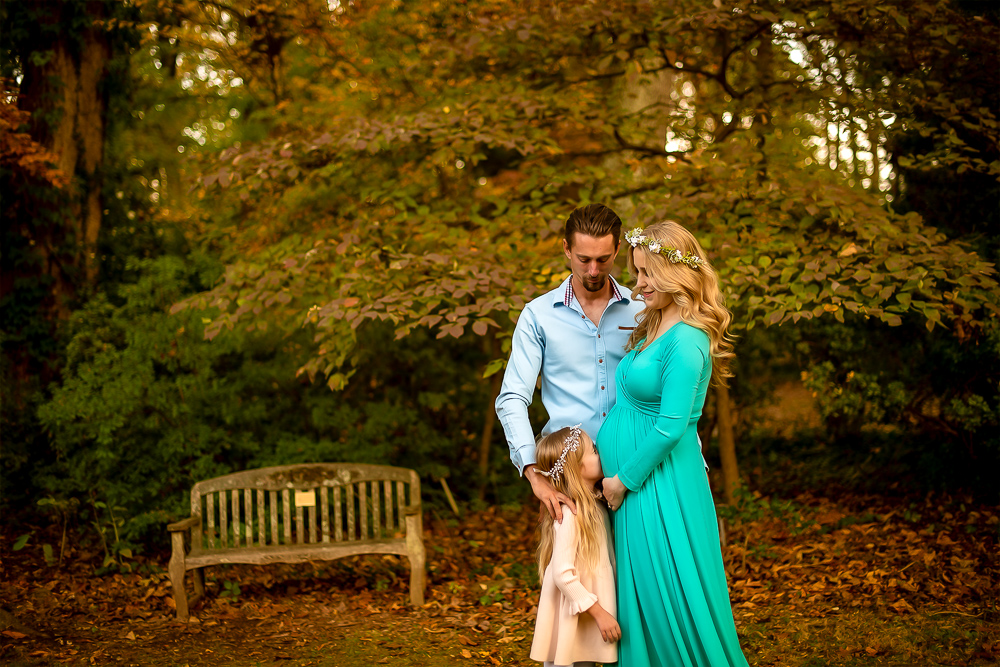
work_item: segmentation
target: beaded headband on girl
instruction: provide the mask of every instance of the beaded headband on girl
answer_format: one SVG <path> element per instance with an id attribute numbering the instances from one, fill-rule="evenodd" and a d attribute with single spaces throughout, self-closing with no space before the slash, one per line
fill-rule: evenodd
<path id="1" fill-rule="evenodd" d="M 569 452 L 575 452 L 580 446 L 581 424 L 570 427 L 570 435 L 565 439 L 564 448 L 559 457 L 549 471 L 535 470 L 541 474 L 551 478 L 554 482 L 558 483 L 564 471 L 566 457 Z"/>
<path id="2" fill-rule="evenodd" d="M 705 260 L 689 252 L 681 253 L 681 251 L 673 247 L 660 245 L 659 241 L 652 238 L 644 236 L 642 228 L 637 228 L 626 232 L 625 237 L 626 241 L 634 248 L 639 246 L 643 246 L 650 252 L 664 256 L 670 263 L 681 263 L 694 269 L 698 269 Z"/>

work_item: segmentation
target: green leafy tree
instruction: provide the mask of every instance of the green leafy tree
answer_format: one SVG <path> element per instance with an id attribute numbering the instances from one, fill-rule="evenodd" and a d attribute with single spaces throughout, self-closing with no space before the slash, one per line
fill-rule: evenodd
<path id="1" fill-rule="evenodd" d="M 858 356 L 822 353 L 823 341 L 916 327 L 932 338 L 986 346 L 996 306 L 992 258 L 971 251 L 978 228 L 947 224 L 911 198 L 915 182 L 951 175 L 995 181 L 996 108 L 975 102 L 976 87 L 993 75 L 969 65 L 955 88 L 953 66 L 994 47 L 997 22 L 949 3 L 796 2 L 586 4 L 379 2 L 334 7 L 325 2 L 215 3 L 145 2 L 134 24 L 147 36 L 130 60 L 131 104 L 108 115 L 124 128 L 109 141 L 114 156 L 129 156 L 106 195 L 100 292 L 73 315 L 62 380 L 37 412 L 51 435 L 53 460 L 37 465 L 39 486 L 81 496 L 96 485 L 107 507 L 129 507 L 128 540 L 181 507 L 191 481 L 243 467 L 308 460 L 380 460 L 415 467 L 432 480 L 449 475 L 462 494 L 503 498 L 514 475 L 492 475 L 490 459 L 504 449 L 491 411 L 514 320 L 526 301 L 565 276 L 558 239 L 563 220 L 575 205 L 607 201 L 636 226 L 671 217 L 695 230 L 724 279 L 745 345 L 775 346 L 774 325 L 794 325 L 806 337 L 802 363 L 831 388 L 848 365 L 867 383 L 863 401 L 843 404 L 863 420 L 888 421 L 906 413 L 892 379 L 864 377 Z M 732 396 L 722 389 L 713 397 L 728 490 L 738 478 L 731 404 L 752 399 L 738 376 Z M 983 398 L 975 417 L 987 426 L 997 398 L 976 385 L 950 399 Z"/>
<path id="2" fill-rule="evenodd" d="M 924 66 L 955 47 L 954 34 L 972 35 L 981 50 L 996 36 L 996 26 L 944 4 L 921 3 L 914 11 L 857 0 L 816 7 L 808 3 L 631 3 L 615 9 L 571 3 L 522 8 L 482 1 L 457 7 L 418 3 L 339 8 L 327 28 L 285 45 L 281 63 L 311 84 L 273 107 L 268 138 L 222 152 L 219 169 L 203 177 L 204 198 L 243 220 L 234 242 L 247 251 L 216 288 L 181 305 L 217 309 L 206 335 L 267 320 L 287 330 L 306 326 L 314 335 L 314 353 L 299 372 L 326 377 L 333 389 L 346 385 L 364 323 L 389 320 L 402 337 L 423 326 L 443 337 L 471 333 L 504 340 L 524 300 L 559 278 L 554 232 L 572 206 L 606 200 L 639 225 L 669 216 L 689 226 L 706 242 L 730 292 L 730 301 L 744 325 L 793 323 L 825 315 L 877 319 L 893 327 L 916 311 L 930 330 L 939 325 L 972 336 L 985 316 L 995 312 L 993 266 L 912 214 L 894 212 L 883 192 L 900 191 L 887 140 L 891 123 L 929 137 L 936 149 L 908 158 L 913 165 L 935 164 L 993 175 L 996 165 L 981 158 L 981 146 L 996 147 L 994 112 L 948 92 L 948 72 Z M 926 118 L 946 112 L 962 116 L 964 132 Z M 830 122 L 843 124 L 848 146 L 829 142 Z M 724 462 L 730 486 L 737 477 L 731 437 Z"/>

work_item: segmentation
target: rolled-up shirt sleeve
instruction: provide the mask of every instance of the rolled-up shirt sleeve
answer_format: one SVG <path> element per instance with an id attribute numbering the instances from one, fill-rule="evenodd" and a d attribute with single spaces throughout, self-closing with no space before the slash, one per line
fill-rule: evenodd
<path id="1" fill-rule="evenodd" d="M 528 416 L 528 407 L 531 403 L 542 364 L 544 351 L 544 338 L 530 309 L 526 308 L 518 319 L 512 339 L 511 351 L 500 392 L 495 403 L 496 412 L 504 430 L 510 452 L 511 460 L 522 476 L 525 466 L 535 463 L 535 446 L 534 435 Z"/>

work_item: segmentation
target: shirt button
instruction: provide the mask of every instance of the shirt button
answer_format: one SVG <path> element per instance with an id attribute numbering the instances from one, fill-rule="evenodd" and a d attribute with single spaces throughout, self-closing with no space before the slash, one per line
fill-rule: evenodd
<path id="1" fill-rule="evenodd" d="M 599 363 L 603 363 L 603 359 L 599 359 Z"/>
<path id="2" fill-rule="evenodd" d="M 603 412 L 602 415 L 602 417 L 605 417 L 607 413 L 605 412 Z"/>
<path id="3" fill-rule="evenodd" d="M 582 320 L 583 319 L 586 319 L 586 316 L 585 315 L 581 315 Z"/>
<path id="4" fill-rule="evenodd" d="M 601 390 L 604 390 L 605 388 L 605 386 L 601 386 Z"/>
<path id="5" fill-rule="evenodd" d="M 601 334 L 597 334 L 599 335 L 596 337 L 601 338 Z"/>

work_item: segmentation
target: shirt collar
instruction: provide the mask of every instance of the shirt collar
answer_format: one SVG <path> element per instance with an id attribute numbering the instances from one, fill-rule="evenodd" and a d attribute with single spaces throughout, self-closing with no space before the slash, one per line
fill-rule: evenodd
<path id="1" fill-rule="evenodd" d="M 566 280 L 562 296 L 562 305 L 570 307 L 575 298 L 575 293 L 572 281 L 572 273 Z M 622 290 L 615 279 L 609 275 L 609 279 L 612 287 L 613 298 L 617 301 L 628 300 L 622 294 Z"/>

